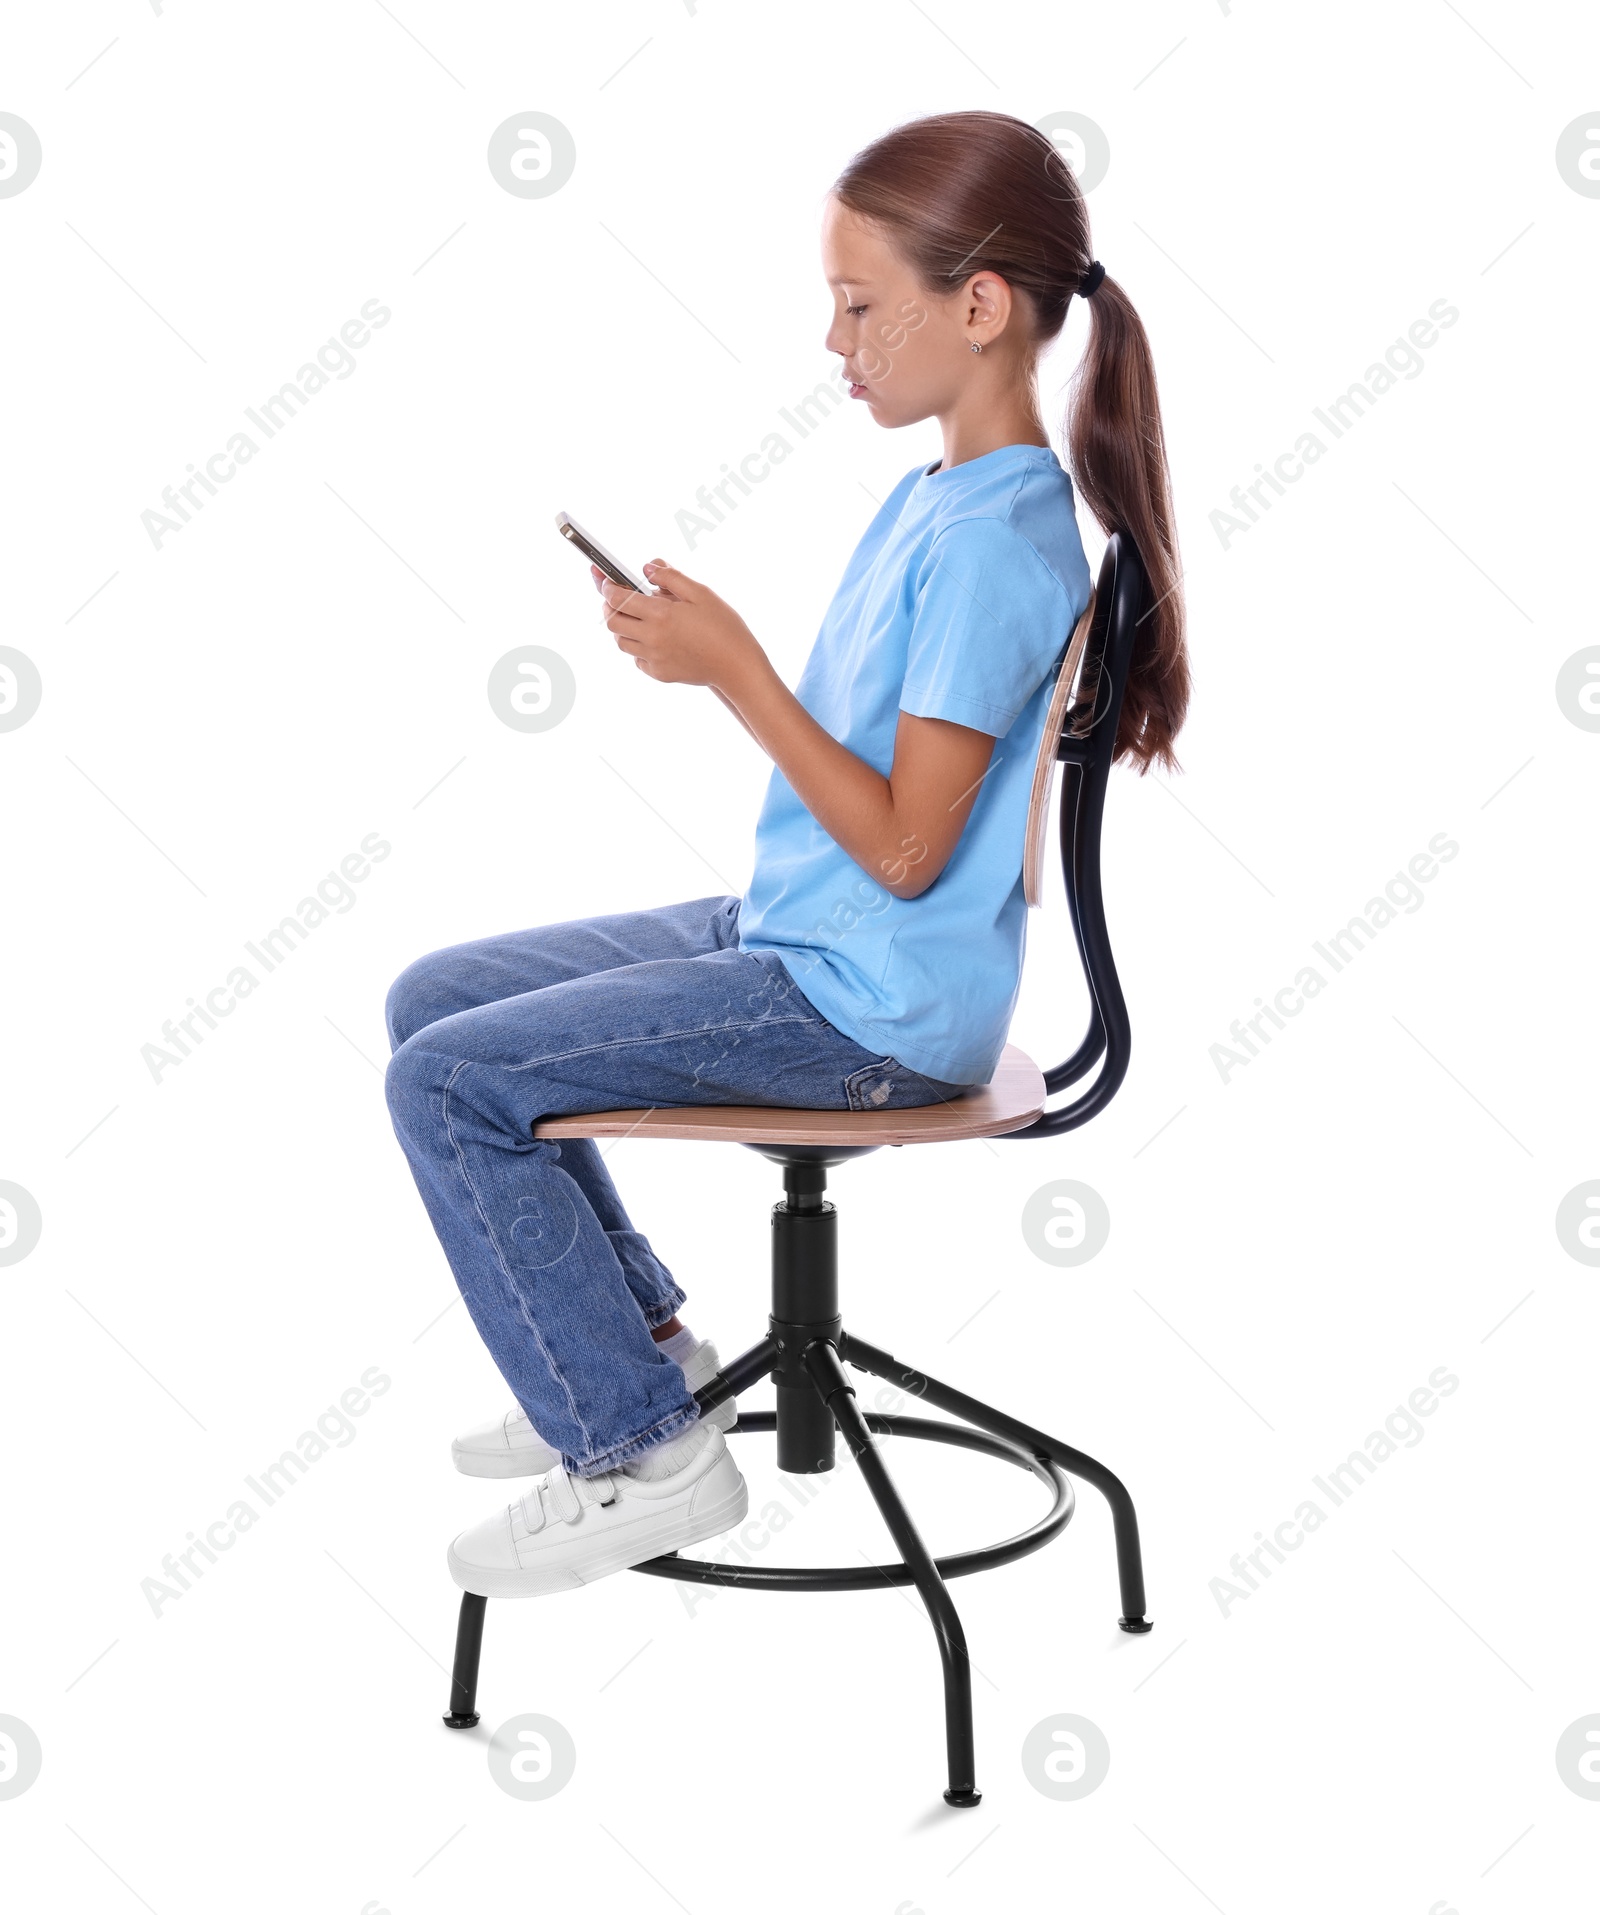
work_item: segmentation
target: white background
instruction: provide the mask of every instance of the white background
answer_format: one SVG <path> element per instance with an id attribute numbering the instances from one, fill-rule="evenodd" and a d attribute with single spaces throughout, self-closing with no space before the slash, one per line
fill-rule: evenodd
<path id="1" fill-rule="evenodd" d="M 1126 9 L 990 4 L 478 6 L 92 4 L 11 16 L 0 102 L 40 134 L 40 177 L 0 206 L 5 358 L 6 643 L 43 674 L 39 713 L 0 741 L 9 926 L 0 1171 L 42 1206 L 40 1247 L 0 1274 L 6 1568 L 0 1706 L 40 1737 L 43 1773 L 0 1812 L 12 1904 L 102 1911 L 596 1909 L 951 1911 L 986 1907 L 1476 1912 L 1571 1905 L 1600 1817 L 1556 1772 L 1557 1735 L 1599 1705 L 1591 1383 L 1599 1275 L 1562 1250 L 1555 1207 L 1600 1168 L 1593 1124 L 1594 736 L 1557 707 L 1556 670 L 1597 635 L 1590 573 L 1596 204 L 1559 177 L 1554 142 L 1594 101 L 1596 33 L 1572 10 L 1430 0 L 1307 11 L 1190 0 Z M 1106 823 L 1107 906 L 1136 1032 L 1131 1075 L 1108 1114 L 1065 1140 L 885 1152 L 838 1171 L 849 1324 L 1106 1460 L 1138 1497 L 1155 1632 L 1119 1637 L 1110 1525 L 1092 1490 L 1062 1542 L 955 1590 L 974 1655 L 981 1809 L 945 1811 L 936 1654 L 926 1621 L 900 1594 L 713 1597 L 629 1574 L 565 1599 L 490 1605 L 477 1732 L 441 1727 L 457 1601 L 444 1546 L 504 1497 L 451 1471 L 449 1436 L 505 1405 L 395 1145 L 381 1096 L 384 989 L 415 955 L 477 934 L 744 888 L 766 762 L 712 697 L 647 681 L 609 645 L 583 568 L 549 530 L 565 506 L 636 562 L 659 552 L 736 603 L 792 682 L 871 501 L 938 444 L 932 424 L 891 437 L 843 407 L 691 554 L 673 520 L 830 371 L 815 230 L 823 192 L 853 151 L 898 119 L 961 106 L 1088 114 L 1109 136 L 1111 170 L 1090 197 L 1095 249 L 1146 319 L 1162 384 L 1192 622 L 1195 696 L 1178 779 L 1116 773 Z M 609 1159 L 634 1215 L 692 1294 L 687 1319 L 732 1355 L 763 1327 L 772 1167 L 744 1149 L 622 1142 Z M 140 1051 L 371 831 L 394 849 L 338 915 L 158 1085 Z M 373 1364 L 393 1385 L 331 1453 L 158 1620 L 140 1585 Z M 1210 1051 L 1440 831 L 1460 855 L 1270 1048 L 1223 1083 Z M 371 298 L 394 315 L 332 384 L 158 552 L 139 520 Z M 1461 318 L 1267 517 L 1224 549 L 1208 519 L 1440 298 Z M 1461 1384 L 1400 1453 L 1225 1619 L 1209 1586 L 1442 1364 Z M 987 1541 L 1033 1519 L 1038 1489 L 1011 1471 L 896 1443 L 890 1457 L 936 1549 Z M 1034 928 L 1015 1040 L 1048 1063 L 1075 1045 L 1084 1011 L 1058 889 Z M 578 1746 L 575 1779 L 545 1803 L 513 1801 L 488 1775 L 488 1732 L 524 1711 L 554 1716 Z M 485 694 L 494 661 L 527 642 L 560 651 L 579 681 L 571 718 L 541 736 L 501 724 Z M 1110 1243 L 1081 1269 L 1043 1264 L 1020 1233 L 1025 1199 L 1062 1176 L 1090 1183 L 1111 1207 Z M 1090 1717 L 1112 1748 L 1108 1780 L 1080 1802 L 1048 1800 L 1022 1772 L 1022 1738 L 1059 1712 Z M 505 193 L 484 160 L 495 127 L 537 109 L 572 130 L 576 173 L 544 200 Z M 887 1550 L 861 1484 L 844 1472 L 767 1559 L 848 1561 Z M 766 1441 L 738 1438 L 755 1510 L 781 1492 Z M 1086 323 L 1079 303 L 1043 384 L 1052 420 Z"/>

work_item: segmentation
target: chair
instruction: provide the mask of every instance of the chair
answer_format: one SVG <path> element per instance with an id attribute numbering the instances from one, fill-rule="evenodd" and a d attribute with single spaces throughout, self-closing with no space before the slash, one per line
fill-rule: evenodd
<path id="1" fill-rule="evenodd" d="M 741 1143 L 782 1166 L 784 1199 L 773 1208 L 771 1313 L 765 1335 L 696 1393 L 704 1412 L 771 1376 L 777 1388 L 774 1412 L 740 1413 L 731 1433 L 774 1432 L 779 1469 L 802 1474 L 832 1470 L 836 1429 L 860 1469 L 899 1554 L 897 1562 L 836 1568 L 714 1564 L 673 1553 L 635 1566 L 638 1573 L 728 1587 L 764 1590 L 856 1590 L 914 1583 L 932 1622 L 942 1660 L 950 1806 L 976 1805 L 970 1673 L 964 1634 L 947 1581 L 1016 1560 L 1058 1537 L 1075 1513 L 1071 1476 L 1090 1483 L 1108 1500 L 1113 1518 L 1124 1632 L 1148 1631 L 1135 1507 L 1122 1482 L 1099 1462 L 1055 1438 L 910 1367 L 842 1325 L 837 1282 L 837 1212 L 824 1198 L 828 1168 L 879 1148 L 983 1137 L 1018 1139 L 1058 1136 L 1087 1122 L 1111 1102 L 1127 1070 L 1132 1039 L 1104 919 L 1100 869 L 1101 820 L 1123 698 L 1139 622 L 1150 600 L 1147 576 L 1130 538 L 1119 532 L 1108 541 L 1095 590 L 1058 670 L 1034 779 L 1023 864 L 1028 904 L 1041 903 L 1044 832 L 1056 762 L 1064 764 L 1058 831 L 1066 894 L 1091 1001 L 1088 1030 L 1070 1059 L 1043 1074 L 1021 1050 L 1009 1044 L 990 1084 L 939 1106 L 866 1113 L 758 1107 L 675 1107 L 562 1116 L 537 1124 L 537 1137 L 652 1137 Z M 1050 1506 L 1032 1526 L 1001 1542 L 936 1559 L 929 1554 L 872 1441 L 874 1432 L 941 1442 L 995 1457 L 1037 1476 Z M 466 1593 L 461 1602 L 448 1725 L 472 1727 L 486 1598 Z M 871 1413 L 858 1407 L 846 1365 L 890 1381 L 955 1421 Z M 1080 1081 L 1098 1064 L 1095 1081 L 1063 1108 L 1045 1110 L 1047 1097 Z"/>

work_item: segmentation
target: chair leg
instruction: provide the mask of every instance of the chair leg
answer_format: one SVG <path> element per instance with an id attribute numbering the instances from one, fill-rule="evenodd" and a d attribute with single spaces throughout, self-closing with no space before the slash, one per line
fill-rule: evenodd
<path id="1" fill-rule="evenodd" d="M 769 1334 L 712 1377 L 694 1396 L 703 1415 L 731 1397 L 735 1397 L 770 1374 L 778 1355 L 777 1345 Z"/>
<path id="2" fill-rule="evenodd" d="M 836 1346 L 821 1338 L 806 1349 L 803 1361 L 861 1471 L 903 1561 L 911 1570 L 936 1635 L 943 1667 L 949 1786 L 943 1798 L 952 1806 L 973 1806 L 982 1799 L 975 1782 L 970 1668 L 964 1632 L 948 1591 L 886 1469 L 844 1371 Z"/>
<path id="3" fill-rule="evenodd" d="M 451 1689 L 451 1711 L 443 1719 L 448 1726 L 461 1729 L 476 1726 L 480 1719 L 476 1709 L 476 1691 L 487 1598 L 464 1592 L 460 1610 Z"/>
<path id="4" fill-rule="evenodd" d="M 854 1335 L 845 1332 L 839 1345 L 844 1358 L 856 1367 L 890 1381 L 914 1395 L 978 1427 L 1007 1438 L 1052 1459 L 1067 1472 L 1093 1485 L 1105 1496 L 1112 1513 L 1117 1553 L 1122 1610 L 1118 1625 L 1127 1633 L 1145 1633 L 1153 1626 L 1147 1618 L 1138 1525 L 1132 1499 L 1123 1483 L 1102 1464 L 1056 1439 L 906 1365 Z"/>

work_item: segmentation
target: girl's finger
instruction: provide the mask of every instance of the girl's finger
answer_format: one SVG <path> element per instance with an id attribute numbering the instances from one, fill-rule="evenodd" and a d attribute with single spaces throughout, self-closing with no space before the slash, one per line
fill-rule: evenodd
<path id="1" fill-rule="evenodd" d="M 638 619 L 647 618 L 653 601 L 627 587 L 620 586 L 608 580 L 603 591 L 607 604 L 615 612 Z"/>
<path id="2" fill-rule="evenodd" d="M 643 568 L 644 575 L 652 585 L 669 593 L 673 598 L 686 602 L 693 602 L 699 595 L 698 583 L 658 558 L 646 563 Z"/>

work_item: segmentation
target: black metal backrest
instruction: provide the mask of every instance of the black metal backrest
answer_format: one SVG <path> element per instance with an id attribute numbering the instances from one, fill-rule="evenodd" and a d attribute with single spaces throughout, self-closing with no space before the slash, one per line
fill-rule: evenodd
<path id="1" fill-rule="evenodd" d="M 1120 532 L 1109 537 L 1096 586 L 1095 609 L 1072 701 L 1068 707 L 1056 755 L 1062 764 L 1059 833 L 1066 895 L 1092 1005 L 1088 1028 L 1075 1053 L 1043 1075 L 1049 1092 L 1066 1089 L 1100 1064 L 1094 1083 L 1075 1099 L 1008 1136 L 1015 1138 L 1055 1135 L 1081 1126 L 1105 1108 L 1122 1084 L 1131 1054 L 1131 1033 L 1105 921 L 1100 858 L 1104 803 L 1130 665 L 1150 598 L 1146 571 L 1131 538 Z"/>

